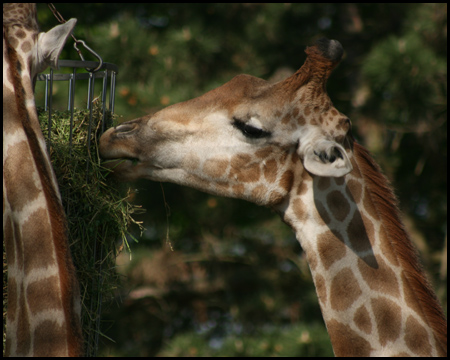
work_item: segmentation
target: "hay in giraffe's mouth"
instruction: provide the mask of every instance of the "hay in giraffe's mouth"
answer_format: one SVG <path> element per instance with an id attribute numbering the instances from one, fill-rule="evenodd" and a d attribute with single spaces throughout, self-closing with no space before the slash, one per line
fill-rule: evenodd
<path id="1" fill-rule="evenodd" d="M 121 182 L 128 182 L 137 180 L 141 174 L 146 172 L 142 170 L 148 167 L 143 167 L 143 161 L 136 157 L 118 157 L 112 158 L 104 159 L 101 164 L 102 168 L 109 170 L 109 176 L 113 177 Z"/>
<path id="2" fill-rule="evenodd" d="M 138 166 L 140 159 L 134 158 L 123 157 L 125 158 L 118 158 L 103 160 L 101 164 L 102 167 L 108 169 L 113 177 L 120 181 L 125 181 L 130 180 L 128 174 L 132 173 L 132 169 Z"/>

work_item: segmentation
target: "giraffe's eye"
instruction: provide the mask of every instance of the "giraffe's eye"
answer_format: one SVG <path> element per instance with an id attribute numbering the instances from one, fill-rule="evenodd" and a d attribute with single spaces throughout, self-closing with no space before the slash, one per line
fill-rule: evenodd
<path id="1" fill-rule="evenodd" d="M 250 138 L 257 139 L 265 137 L 270 137 L 271 133 L 259 128 L 255 127 L 244 122 L 236 118 L 233 118 L 234 122 L 233 125 L 241 131 L 246 137 Z"/>

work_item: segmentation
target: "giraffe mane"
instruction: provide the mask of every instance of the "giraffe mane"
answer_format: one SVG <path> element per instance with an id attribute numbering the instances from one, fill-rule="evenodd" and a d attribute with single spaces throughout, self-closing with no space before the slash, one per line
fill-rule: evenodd
<path id="1" fill-rule="evenodd" d="M 404 272 L 405 277 L 408 284 L 415 293 L 418 304 L 431 328 L 437 342 L 444 351 L 447 352 L 447 324 L 442 309 L 421 265 L 417 252 L 410 239 L 401 220 L 401 217 L 397 199 L 388 180 L 370 154 L 365 148 L 355 142 L 354 145 L 354 155 L 364 179 L 366 185 L 369 191 L 371 198 L 389 237 L 390 243 Z"/>

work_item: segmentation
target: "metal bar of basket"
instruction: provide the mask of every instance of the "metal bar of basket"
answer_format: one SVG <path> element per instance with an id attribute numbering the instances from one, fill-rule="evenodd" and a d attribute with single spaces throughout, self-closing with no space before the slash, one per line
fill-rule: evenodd
<path id="1" fill-rule="evenodd" d="M 87 144 L 88 154 L 90 151 L 91 135 L 92 127 L 93 105 L 93 98 L 95 83 L 95 76 L 93 72 L 90 72 L 89 75 L 90 75 L 89 79 L 88 92 L 88 102 L 87 106 L 89 110 L 89 120 L 88 129 Z M 87 161 L 86 164 L 86 182 L 90 181 L 89 180 L 89 161 Z"/>
<path id="2" fill-rule="evenodd" d="M 50 68 L 50 75 L 49 73 L 50 80 L 50 84 L 49 89 L 50 95 L 48 99 L 48 134 L 47 149 L 49 154 L 50 154 L 51 144 L 51 138 L 52 112 L 52 98 L 51 94 L 53 93 L 53 70 L 54 69 Z"/>
<path id="3" fill-rule="evenodd" d="M 73 129 L 74 107 L 74 99 L 76 80 L 76 68 L 73 68 L 73 71 L 69 80 L 69 91 L 68 110 L 70 111 L 69 142 L 69 155 L 73 154 L 72 153 L 72 147 Z"/>
<path id="4" fill-rule="evenodd" d="M 115 94 L 116 80 L 116 76 L 117 72 L 113 70 L 111 73 L 111 78 L 110 97 L 110 102 L 109 107 L 112 114 L 114 114 L 115 100 Z"/>
<path id="5" fill-rule="evenodd" d="M 49 90 L 48 85 L 49 87 L 48 81 L 49 83 L 49 77 L 47 76 L 45 76 L 45 111 L 47 111 L 48 107 Z"/>
<path id="6" fill-rule="evenodd" d="M 105 107 L 106 102 L 107 84 L 108 74 L 108 70 L 105 69 L 104 74 L 102 85 L 102 105 L 103 103 L 102 110 L 102 120 L 103 118 L 102 125 L 102 132 L 104 131 L 106 115 L 106 105 Z"/>

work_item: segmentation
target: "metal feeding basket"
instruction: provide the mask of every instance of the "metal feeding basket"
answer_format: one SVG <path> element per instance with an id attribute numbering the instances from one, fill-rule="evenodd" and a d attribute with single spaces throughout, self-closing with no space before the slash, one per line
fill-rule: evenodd
<path id="1" fill-rule="evenodd" d="M 82 80 L 87 80 L 87 101 L 86 108 L 90 110 L 90 125 L 92 122 L 92 114 L 95 89 L 95 79 L 103 79 L 102 84 L 101 97 L 102 111 L 104 120 L 107 109 L 113 114 L 114 113 L 116 78 L 118 67 L 114 64 L 102 62 L 67 60 L 58 60 L 59 69 L 69 68 L 73 69 L 71 73 L 55 73 L 55 70 L 51 69 L 49 74 L 37 74 L 37 81 L 41 81 L 45 82 L 45 111 L 48 111 L 48 149 L 51 145 L 51 121 L 53 101 L 53 85 L 54 81 L 68 81 L 67 110 L 71 111 L 70 134 L 69 140 L 72 144 L 73 116 L 75 105 L 75 92 L 76 86 L 80 86 L 78 82 Z M 77 72 L 78 69 L 85 69 L 89 72 L 81 73 Z M 106 124 L 103 122 L 101 131 L 104 132 Z M 90 141 L 90 135 L 87 140 Z M 109 95 L 107 99 L 107 92 Z"/>

